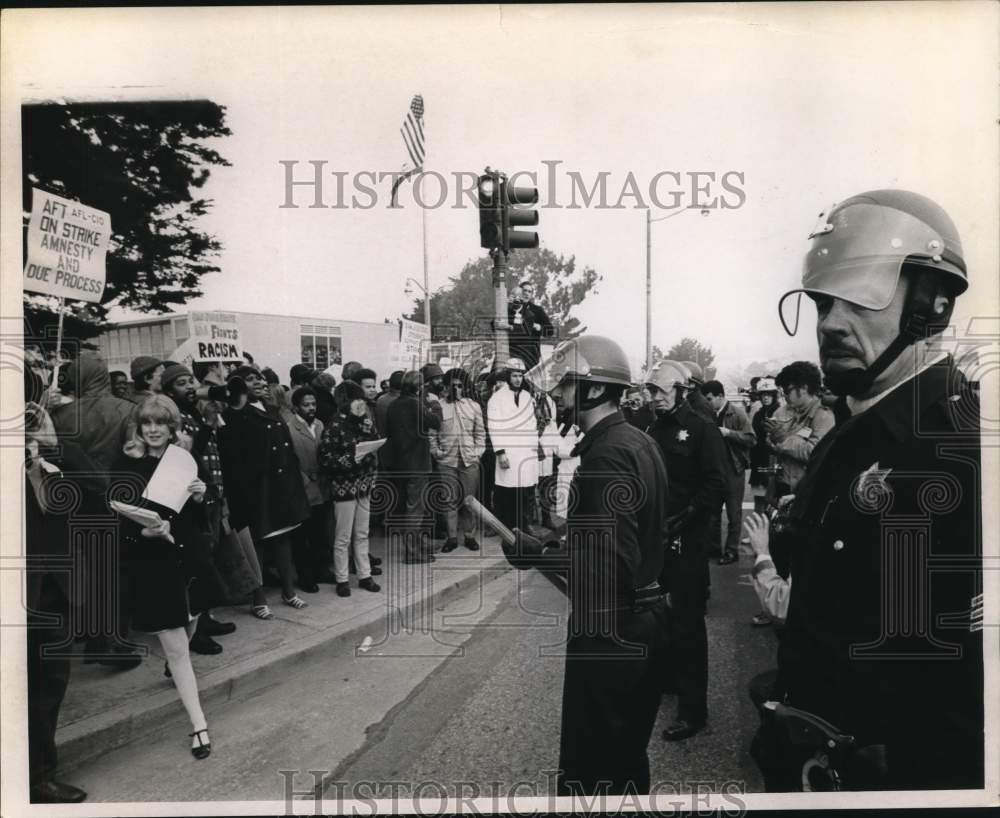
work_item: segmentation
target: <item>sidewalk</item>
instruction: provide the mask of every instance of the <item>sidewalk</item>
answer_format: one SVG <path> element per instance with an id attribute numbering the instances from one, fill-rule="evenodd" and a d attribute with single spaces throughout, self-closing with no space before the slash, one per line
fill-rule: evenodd
<path id="1" fill-rule="evenodd" d="M 279 589 L 267 589 L 274 620 L 262 621 L 251 616 L 248 605 L 213 609 L 216 619 L 236 623 L 236 633 L 216 638 L 225 650 L 216 656 L 191 655 L 205 711 L 221 703 L 248 698 L 261 689 L 280 683 L 293 664 L 317 651 L 347 643 L 357 647 L 369 636 L 375 646 L 389 633 L 429 630 L 435 605 L 448 596 L 472 592 L 512 570 L 503 555 L 497 537 L 483 538 L 481 551 L 473 552 L 461 547 L 448 554 L 437 553 L 436 562 L 409 566 L 388 555 L 382 534 L 372 537 L 372 553 L 383 558 L 383 575 L 376 578 L 383 590 L 375 594 L 357 588 L 357 575 L 351 575 L 352 597 L 339 598 L 333 585 L 321 585 L 318 594 L 300 594 L 310 605 L 299 611 L 281 603 Z M 65 770 L 156 731 L 184 714 L 172 681 L 164 676 L 164 658 L 156 637 L 134 633 L 133 640 L 147 646 L 149 655 L 137 669 L 121 671 L 95 664 L 74 663 L 56 734 L 61 769 Z"/>

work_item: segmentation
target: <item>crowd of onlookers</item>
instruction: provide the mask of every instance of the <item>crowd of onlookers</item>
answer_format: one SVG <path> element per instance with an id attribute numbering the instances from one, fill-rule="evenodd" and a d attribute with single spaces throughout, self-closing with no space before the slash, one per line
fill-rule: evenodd
<path id="1" fill-rule="evenodd" d="M 462 368 L 443 369 L 435 363 L 384 378 L 355 360 L 342 366 L 341 381 L 301 363 L 291 368 L 286 386 L 272 369 L 257 367 L 249 353 L 242 364 L 180 363 L 139 356 L 125 371 L 111 371 L 95 353 L 85 352 L 54 369 L 38 353 L 29 353 L 25 378 L 29 555 L 71 558 L 79 576 L 71 587 L 59 573 L 65 564 L 33 573 L 33 610 L 74 612 L 62 627 L 31 628 L 34 640 L 83 641 L 84 660 L 127 671 L 143 661 L 128 635 L 135 630 L 156 634 L 193 727 L 192 751 L 199 758 L 211 751 L 189 653 L 218 654 L 237 625 L 215 619 L 212 609 L 243 600 L 256 619 L 273 619 L 267 588 L 279 588 L 280 604 L 301 610 L 324 583 L 344 598 L 352 594 L 351 573 L 358 589 L 379 593 L 382 560 L 369 550 L 374 525 L 403 563 L 426 563 L 459 547 L 478 552 L 484 527 L 463 501 L 474 495 L 510 529 L 539 524 L 554 528 L 565 513 L 579 430 L 559 426 L 553 401 L 525 378 L 525 361 L 514 357 L 474 378 Z M 757 511 L 793 490 L 813 445 L 833 423 L 821 397 L 818 368 L 799 361 L 732 396 L 688 362 L 690 407 L 718 426 L 725 440 L 725 489 L 714 517 L 718 532 L 724 506 L 729 523 L 718 553 L 721 565 L 736 561 L 747 469 Z M 110 511 L 108 502 L 116 498 L 137 504 L 170 444 L 189 452 L 197 471 L 181 511 L 159 508 L 158 522 L 149 525 Z M 54 718 L 68 678 L 68 659 L 32 664 L 33 761 L 41 778 L 54 764 Z M 647 389 L 640 384 L 624 394 L 622 412 L 631 424 L 650 430 L 656 419 Z M 79 500 L 71 510 L 52 500 L 65 485 Z M 773 613 L 762 612 L 756 623 L 770 623 Z"/>

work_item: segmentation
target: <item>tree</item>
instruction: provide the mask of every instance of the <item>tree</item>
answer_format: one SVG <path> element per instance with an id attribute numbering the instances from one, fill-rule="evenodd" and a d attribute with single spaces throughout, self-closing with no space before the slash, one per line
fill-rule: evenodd
<path id="1" fill-rule="evenodd" d="M 521 250 L 511 254 L 509 261 L 508 289 L 524 278 L 530 278 L 535 286 L 537 301 L 545 310 L 557 329 L 557 337 L 561 339 L 574 337 L 587 330 L 570 312 L 591 292 L 597 292 L 596 287 L 602 277 L 589 266 L 578 270 L 574 255 L 567 258 L 544 248 L 536 250 Z M 467 263 L 458 275 L 450 277 L 449 284 L 431 293 L 431 321 L 435 336 L 445 335 L 467 338 L 488 334 L 495 310 L 491 258 L 483 257 Z M 409 319 L 423 322 L 423 298 L 418 298 Z"/>
<path id="2" fill-rule="evenodd" d="M 700 365 L 704 373 L 706 381 L 714 379 L 716 370 L 713 365 L 714 355 L 710 347 L 704 346 L 696 339 L 689 337 L 685 337 L 679 342 L 673 345 L 667 352 L 666 358 L 678 361 L 692 361 Z"/>
<path id="3" fill-rule="evenodd" d="M 24 225 L 26 231 L 34 186 L 109 212 L 113 231 L 107 259 L 107 283 L 101 304 L 73 303 L 76 328 L 94 335 L 110 307 L 116 305 L 147 312 L 162 312 L 201 294 L 199 284 L 202 276 L 220 270 L 210 261 L 222 247 L 216 239 L 198 228 L 198 219 L 208 211 L 212 201 L 194 195 L 207 181 L 212 167 L 230 164 L 204 141 L 230 135 L 223 107 L 208 100 L 197 101 L 36 104 L 22 106 L 22 157 Z M 25 310 L 39 331 L 53 319 L 54 298 L 25 293 Z"/>

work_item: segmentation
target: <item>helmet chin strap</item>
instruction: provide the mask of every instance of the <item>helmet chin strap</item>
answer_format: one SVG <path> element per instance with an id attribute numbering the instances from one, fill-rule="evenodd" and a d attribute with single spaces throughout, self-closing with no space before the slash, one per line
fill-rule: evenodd
<path id="1" fill-rule="evenodd" d="M 933 312 L 934 297 L 936 293 L 936 274 L 932 271 L 921 271 L 914 279 L 904 307 L 902 324 L 898 335 L 870 366 L 851 369 L 841 373 L 826 374 L 825 382 L 832 392 L 839 396 L 848 395 L 854 397 L 868 393 L 877 379 L 903 352 L 907 347 L 926 337 Z"/>

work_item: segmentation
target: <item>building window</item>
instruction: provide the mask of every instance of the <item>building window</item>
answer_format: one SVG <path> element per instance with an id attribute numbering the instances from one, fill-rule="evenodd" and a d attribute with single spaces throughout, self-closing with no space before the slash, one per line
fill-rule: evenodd
<path id="1" fill-rule="evenodd" d="M 334 364 L 340 364 L 342 360 L 342 345 L 341 330 L 339 326 L 323 325 L 300 325 L 301 351 L 301 363 L 322 371 Z"/>

